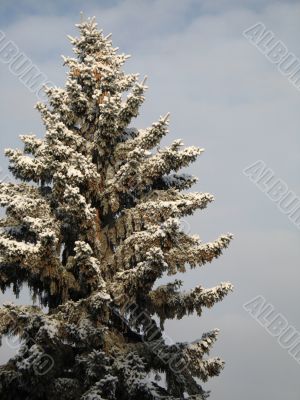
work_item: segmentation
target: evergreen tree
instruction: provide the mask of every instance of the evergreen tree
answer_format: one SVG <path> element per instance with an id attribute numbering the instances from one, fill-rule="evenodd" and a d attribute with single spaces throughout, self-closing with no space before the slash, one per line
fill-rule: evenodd
<path id="1" fill-rule="evenodd" d="M 16 296 L 24 282 L 28 285 L 34 298 L 38 298 L 47 311 L 37 306 L 19 306 L 9 303 L 0 308 L 0 335 L 19 335 L 21 342 L 19 353 L 0 368 L 0 398 L 8 400 L 76 400 L 205 399 L 209 394 L 202 389 L 201 382 L 218 374 L 223 367 L 223 360 L 206 357 L 217 336 L 218 330 L 210 331 L 193 343 L 173 343 L 164 333 L 164 320 L 180 318 L 195 312 L 200 316 L 204 306 L 210 308 L 233 289 L 229 282 L 207 289 L 199 285 L 189 292 L 180 291 L 182 282 L 177 280 L 162 286 L 154 284 L 165 274 L 172 275 L 185 271 L 187 265 L 193 268 L 210 262 L 219 256 L 232 239 L 229 233 L 210 243 L 202 243 L 198 237 L 187 234 L 180 227 L 180 219 L 206 207 L 214 198 L 208 193 L 186 192 L 197 181 L 194 177 L 177 172 L 195 160 L 203 150 L 195 147 L 183 148 L 179 139 L 163 150 L 157 147 L 168 130 L 168 114 L 144 130 L 128 127 L 144 101 L 145 81 L 138 83 L 138 74 L 124 74 L 122 67 L 128 57 L 112 47 L 110 36 L 104 36 L 92 18 L 78 24 L 80 38 L 68 37 L 74 47 L 75 58 L 63 57 L 69 71 L 65 88 L 46 88 L 48 104 L 36 104 L 46 129 L 45 137 L 40 139 L 33 135 L 23 135 L 24 151 L 7 149 L 11 172 L 20 183 L 0 183 L 0 203 L 7 213 L 0 221 L 0 284 L 3 292 L 12 285 Z"/>

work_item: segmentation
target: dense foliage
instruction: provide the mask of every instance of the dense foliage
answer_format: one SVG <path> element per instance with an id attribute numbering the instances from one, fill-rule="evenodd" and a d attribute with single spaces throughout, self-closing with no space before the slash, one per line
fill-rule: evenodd
<path id="1" fill-rule="evenodd" d="M 174 275 L 185 270 L 188 265 L 193 268 L 211 262 L 228 246 L 232 235 L 224 235 L 211 243 L 202 243 L 198 237 L 190 235 L 180 228 L 180 219 L 206 207 L 214 199 L 210 194 L 186 192 L 197 180 L 193 177 L 177 171 L 195 161 L 202 150 L 195 147 L 184 148 L 179 139 L 163 150 L 157 147 L 168 130 L 168 114 L 144 130 L 129 127 L 144 100 L 145 82 L 139 83 L 137 74 L 125 74 L 122 69 L 127 57 L 112 47 L 110 37 L 104 37 L 92 18 L 79 24 L 80 38 L 69 37 L 77 58 L 63 58 L 69 70 L 65 88 L 47 88 L 48 104 L 36 104 L 46 129 L 45 137 L 40 139 L 33 135 L 21 136 L 25 150 L 6 150 L 12 172 L 20 183 L 1 183 L 0 188 L 0 205 L 6 209 L 6 216 L 0 220 L 0 285 L 3 292 L 12 285 L 15 293 L 26 283 L 48 312 L 37 306 L 18 306 L 5 303 L 0 309 L 0 335 L 20 335 L 21 347 L 17 355 L 0 368 L 0 397 L 7 400 L 42 400 L 186 399 L 203 399 L 208 396 L 199 383 L 219 374 L 224 362 L 218 358 L 205 358 L 217 336 L 217 330 L 209 332 L 193 343 L 171 343 L 164 334 L 164 321 L 194 313 L 201 314 L 203 307 L 211 307 L 233 289 L 230 283 L 222 283 L 210 289 L 198 286 L 189 292 L 180 291 L 182 283 L 177 280 L 165 285 L 154 284 L 165 274 Z"/>

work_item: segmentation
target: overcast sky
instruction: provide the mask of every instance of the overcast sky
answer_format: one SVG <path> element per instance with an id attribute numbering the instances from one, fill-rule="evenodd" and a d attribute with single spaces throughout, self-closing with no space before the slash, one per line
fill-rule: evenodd
<path id="1" fill-rule="evenodd" d="M 243 169 L 261 159 L 274 173 L 275 178 L 282 179 L 290 190 L 300 196 L 299 174 L 300 120 L 300 93 L 267 57 L 243 36 L 243 31 L 260 22 L 292 53 L 300 57 L 299 40 L 300 1 L 170 0 L 74 1 L 0 0 L 0 28 L 40 69 L 54 84 L 63 85 L 65 77 L 60 54 L 71 55 L 71 47 L 66 39 L 66 34 L 75 34 L 74 24 L 79 21 L 79 13 L 82 9 L 86 16 L 95 16 L 106 34 L 112 32 L 114 43 L 121 51 L 132 55 L 126 66 L 126 70 L 148 76 L 149 90 L 139 118 L 135 122 L 135 127 L 145 127 L 169 111 L 171 115 L 170 134 L 166 142 L 180 138 L 188 145 L 202 146 L 207 150 L 189 170 L 200 178 L 195 190 L 213 193 L 216 199 L 214 203 L 188 220 L 192 233 L 198 233 L 204 242 L 212 240 L 222 233 L 232 232 L 236 238 L 222 257 L 210 265 L 190 271 L 180 278 L 184 279 L 186 289 L 199 284 L 209 287 L 223 281 L 231 281 L 235 287 L 235 292 L 213 308 L 204 312 L 201 318 L 191 317 L 167 323 L 167 334 L 176 341 L 195 340 L 205 331 L 218 327 L 222 331 L 213 353 L 227 360 L 223 374 L 203 385 L 207 389 L 211 389 L 213 400 L 250 400 L 254 399 L 299 400 L 300 390 L 300 366 L 257 321 L 243 309 L 243 304 L 260 295 L 287 319 L 288 323 L 300 331 L 299 306 L 299 230 L 257 186 L 243 174 Z M 36 98 L 9 70 L 8 65 L 0 63 L 0 149 L 19 146 L 18 135 L 32 132 L 43 136 L 43 131 L 38 114 L 33 108 Z M 5 346 L 0 351 L 0 361 L 4 362 L 12 351 Z M 20 302 L 29 303 L 28 292 L 24 289 Z M 0 164 L 3 169 L 8 167 L 1 150 Z M 14 297 L 8 292 L 0 297 L 1 302 Z"/>

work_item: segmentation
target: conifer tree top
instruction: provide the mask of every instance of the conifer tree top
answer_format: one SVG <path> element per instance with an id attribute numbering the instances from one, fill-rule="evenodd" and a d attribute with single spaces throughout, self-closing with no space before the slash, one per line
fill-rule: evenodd
<path id="1" fill-rule="evenodd" d="M 175 279 L 162 286 L 158 280 L 165 274 L 171 275 L 209 263 L 220 255 L 232 238 L 231 234 L 222 235 L 212 243 L 202 243 L 198 236 L 186 234 L 180 227 L 180 219 L 206 207 L 214 198 L 208 193 L 194 193 L 185 191 L 196 182 L 196 178 L 179 172 L 197 159 L 203 150 L 193 146 L 184 148 L 180 139 L 163 149 L 157 147 L 168 131 L 169 114 L 161 117 L 147 129 L 131 128 L 132 120 L 138 115 L 146 89 L 145 80 L 140 82 L 138 74 L 126 74 L 122 68 L 128 56 L 118 53 L 118 48 L 113 48 L 110 36 L 104 36 L 93 18 L 78 23 L 79 37 L 69 37 L 76 57 L 64 57 L 64 63 L 69 70 L 65 88 L 46 88 L 48 104 L 37 103 L 46 131 L 43 140 L 31 135 L 22 135 L 23 151 L 6 149 L 11 171 L 20 183 L 1 183 L 0 188 L 0 205 L 6 208 L 6 215 L 1 221 L 0 244 L 0 286 L 3 291 L 12 285 L 17 295 L 24 282 L 49 310 L 46 314 L 40 307 L 5 305 L 1 308 L 0 335 L 18 334 L 23 341 L 19 354 L 0 369 L 0 394 L 5 393 L 6 399 L 80 399 L 84 400 L 147 399 L 203 399 L 208 396 L 197 379 L 204 382 L 211 376 L 218 375 L 224 363 L 218 358 L 205 358 L 217 336 L 217 329 L 207 333 L 193 343 L 169 344 L 164 337 L 163 324 L 166 319 L 178 319 L 195 312 L 200 316 L 204 307 L 210 308 L 232 290 L 231 283 L 223 283 L 208 289 L 199 284 L 188 293 L 181 290 L 182 282 Z M 44 374 L 37 374 L 34 367 L 45 353 L 53 360 L 53 367 Z M 153 375 L 163 374 L 166 382 L 163 386 Z"/>

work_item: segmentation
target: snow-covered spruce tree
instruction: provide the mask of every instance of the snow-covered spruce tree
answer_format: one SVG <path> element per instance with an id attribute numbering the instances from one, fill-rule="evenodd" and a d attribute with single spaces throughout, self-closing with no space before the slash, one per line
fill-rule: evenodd
<path id="1" fill-rule="evenodd" d="M 214 199 L 210 194 L 185 192 L 197 181 L 194 177 L 176 172 L 194 161 L 202 150 L 195 147 L 182 148 L 180 139 L 164 149 L 156 148 L 168 129 L 168 114 L 144 130 L 128 127 L 144 100 L 145 82 L 138 84 L 138 75 L 124 73 L 122 67 L 127 57 L 113 48 L 109 36 L 104 37 L 92 18 L 79 24 L 80 38 L 70 37 L 77 58 L 63 58 L 70 71 L 64 88 L 46 88 L 49 104 L 36 104 L 46 129 L 44 140 L 31 135 L 21 136 L 25 150 L 6 150 L 12 173 L 22 183 L 2 183 L 0 187 L 0 202 L 7 214 L 1 221 L 0 250 L 0 283 L 2 291 L 12 286 L 17 295 L 23 283 L 28 285 L 32 293 L 49 312 L 37 306 L 20 306 L 5 304 L 0 309 L 0 335 L 19 335 L 22 345 L 17 355 L 0 368 L 0 398 L 8 400 L 75 400 L 204 399 L 209 395 L 202 389 L 201 382 L 220 373 L 224 362 L 218 358 L 206 358 L 218 332 L 213 330 L 192 343 L 171 343 L 162 332 L 165 319 L 179 319 L 194 312 L 201 316 L 203 307 L 211 307 L 233 288 L 228 282 L 209 289 L 198 286 L 189 292 L 180 291 L 182 282 L 176 280 L 166 285 L 154 285 L 165 274 L 173 275 L 185 271 L 186 265 L 193 267 L 207 263 L 218 257 L 231 241 L 231 235 L 225 235 L 211 243 L 202 243 L 198 237 L 189 235 L 180 229 L 179 219 L 207 206 Z"/>

